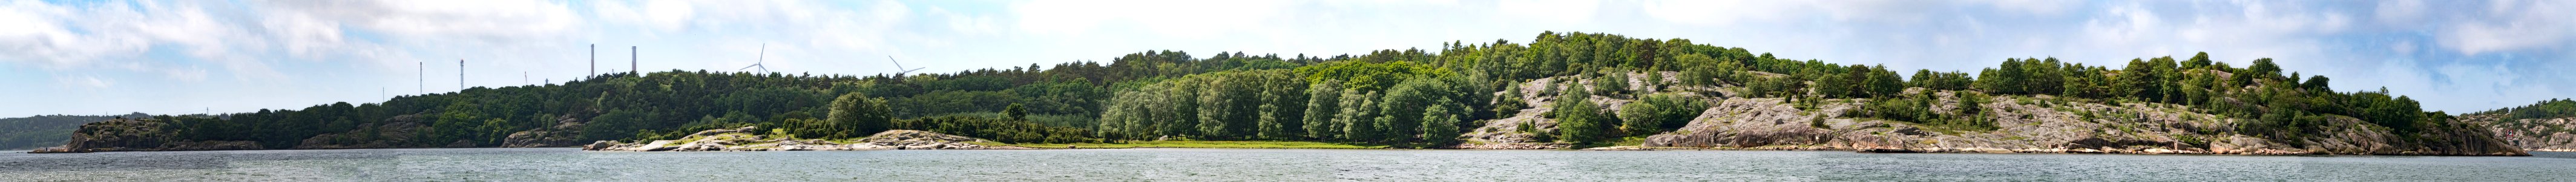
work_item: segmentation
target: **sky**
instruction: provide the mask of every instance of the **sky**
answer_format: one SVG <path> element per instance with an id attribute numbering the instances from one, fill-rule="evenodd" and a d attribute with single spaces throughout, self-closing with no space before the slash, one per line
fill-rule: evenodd
<path id="1" fill-rule="evenodd" d="M 1890 68 L 1973 72 L 2010 58 L 2045 57 L 2116 68 L 2129 59 L 2209 53 L 2213 59 L 2244 67 L 2257 58 L 2273 58 L 2290 71 L 2329 76 L 2336 91 L 2387 91 L 2421 100 L 2427 109 L 2461 113 L 2524 105 L 2575 93 L 2576 55 L 2576 1 L 2459 1 L 2437 0 L 2337 1 L 2067 1 L 2045 0 L 1945 1 L 1872 0 L 1816 1 L 1649 0 L 1645 1 L 874 1 L 529 1 L 507 0 L 366 1 L 261 1 L 257 0 L 85 1 L 0 0 L 0 117 L 61 114 L 252 112 L 261 109 L 296 109 L 335 102 L 378 103 L 394 96 L 458 91 L 463 87 L 502 87 L 563 82 L 596 72 L 643 70 L 735 71 L 756 63 L 781 73 L 876 75 L 898 70 L 888 57 L 929 73 L 1107 59 L 1148 50 L 1178 50 L 1206 56 L 1219 52 L 1292 55 L 1360 54 L 1379 49 L 1436 48 L 1445 42 L 1528 42 L 1542 31 L 1612 33 L 1641 38 L 1682 38 L 1705 44 L 1772 53 L 1783 58 L 1850 64 L 1882 64 Z"/>

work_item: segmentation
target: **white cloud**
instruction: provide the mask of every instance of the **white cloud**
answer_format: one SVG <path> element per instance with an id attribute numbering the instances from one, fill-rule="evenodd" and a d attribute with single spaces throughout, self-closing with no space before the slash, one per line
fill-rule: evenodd
<path id="1" fill-rule="evenodd" d="M 2416 21 L 2422 18 L 2426 7 L 2425 3 L 2421 0 L 2385 0 L 2376 4 L 2374 13 L 2378 19 L 2384 23 L 2393 24 L 2402 24 Z"/>
<path id="2" fill-rule="evenodd" d="M 695 9 L 691 3 L 696 1 L 662 0 L 653 0 L 651 1 L 631 1 L 607 1 L 593 2 L 593 15 L 602 22 L 645 25 L 655 31 L 668 32 L 684 31 L 688 27 L 690 19 L 696 15 Z"/>
<path id="3" fill-rule="evenodd" d="M 1017 27 L 1035 34 L 1055 36 L 1082 36 L 1098 31 L 1119 31 L 1121 27 L 1183 38 L 1207 38 L 1212 36 L 1229 34 L 1234 31 L 1252 30 L 1285 17 L 1291 1 L 1031 1 L 1011 4 L 1009 8 L 1017 20 Z"/>
<path id="4" fill-rule="evenodd" d="M 2576 31 L 2576 4 L 2563 1 L 2495 1 L 2483 17 L 2490 17 L 2494 19 L 2473 19 L 2448 25 L 2440 34 L 2439 44 L 2466 54 L 2476 54 L 2499 51 L 2520 50 L 2531 48 L 2560 46 L 2566 44 L 2571 31 Z"/>
<path id="5" fill-rule="evenodd" d="M 1700 43 L 1778 53 L 1783 57 L 1843 63 L 1884 63 L 1902 69 L 1975 70 L 2007 57 L 2054 57 L 2095 64 L 2202 51 L 2240 66 L 2252 58 L 2273 57 L 2299 72 L 2347 77 L 2336 84 L 2349 91 L 2383 86 L 2445 108 L 2484 108 L 2486 100 L 2563 96 L 2548 90 L 2575 87 L 2576 72 L 2533 71 L 2527 67 L 2565 67 L 2564 54 L 2548 49 L 2565 47 L 2576 21 L 2566 1 L 2503 1 L 2474 6 L 2472 2 L 2399 0 L 2341 6 L 2266 1 L 2110 2 L 2019 0 L 1965 2 L 1925 1 L 1477 1 L 1459 2 L 1297 1 L 1044 1 L 992 2 L 814 1 L 719 1 L 651 0 L 579 2 L 549 1 L 151 1 L 52 4 L 44 1 L 18 0 L 1 4 L 0 27 L 0 62 L 49 72 L 106 67 L 106 77 L 75 74 L 29 80 L 41 88 L 47 78 L 59 85 L 147 87 L 220 78 L 207 83 L 252 85 L 222 88 L 276 100 L 262 103 L 296 105 L 326 91 L 399 85 L 396 90 L 410 89 L 415 61 L 431 61 L 428 75 L 457 75 L 446 61 L 474 59 L 477 71 L 504 72 L 561 70 L 578 75 L 584 63 L 551 60 L 582 60 L 581 44 L 601 43 L 601 70 L 626 68 L 618 46 L 641 45 L 646 69 L 731 69 L 750 64 L 759 44 L 770 43 L 766 62 L 775 71 L 870 74 L 892 69 L 878 58 L 890 55 L 941 71 L 1071 60 L 1098 60 L 1137 50 L 1162 49 L 1264 53 L 1326 55 L 1426 46 L 1450 40 L 1478 43 L 1498 38 L 1525 43 L 1529 35 L 1543 30 L 1612 33 L 1647 38 L 1688 38 Z M 518 83 L 505 76 L 473 77 L 468 83 Z M 2439 69 L 2411 67 L 2419 64 L 2457 64 Z M 374 66 L 378 72 L 333 70 Z M 2425 55 L 2490 55 L 2472 59 Z M 356 80 L 313 80 L 356 76 Z"/>
<path id="6" fill-rule="evenodd" d="M 520 40 L 563 35 L 572 31 L 580 22 L 567 5 L 555 2 L 537 1 L 476 0 L 444 0 L 440 1 L 313 1 L 271 2 L 277 9 L 297 12 L 280 14 L 286 16 L 308 16 L 312 18 L 343 23 L 355 27 L 409 39 L 449 39 L 460 38 L 492 44 L 508 44 Z"/>
<path id="7" fill-rule="evenodd" d="M 1651 0 L 1643 2 L 1641 6 L 1644 13 L 1653 17 L 1668 21 L 1704 25 L 1728 25 L 1740 21 L 1763 21 L 1781 18 L 1797 8 L 1807 5 L 1802 1 L 1732 1 L 1710 0 Z M 1550 7 L 1539 6 L 1533 7 L 1528 11 L 1546 11 Z"/>
<path id="8" fill-rule="evenodd" d="M 1506 15 L 1513 15 L 1509 18 L 1534 20 L 1550 22 L 1571 22 L 1594 21 L 1601 9 L 1601 2 L 1590 0 L 1501 0 L 1496 3 L 1496 9 Z"/>
<path id="9" fill-rule="evenodd" d="M 0 7 L 0 23 L 10 26 L 0 26 L 0 62 L 34 64 L 42 67 L 59 69 L 91 62 L 102 58 L 142 52 L 148 43 L 140 37 L 100 35 L 101 31 L 122 31 L 108 27 L 85 27 L 81 29 L 91 33 L 74 33 L 70 18 L 93 16 L 93 11 L 79 10 L 32 0 L 17 0 Z"/>
<path id="10" fill-rule="evenodd" d="M 1980 1 L 1986 3 L 1999 9 L 2011 10 L 2039 15 L 2053 15 L 2066 12 L 2066 11 L 2079 5 L 2082 1 L 2041 0 L 1996 0 L 1992 1 Z"/>
<path id="11" fill-rule="evenodd" d="M 95 89 L 104 89 L 109 88 L 115 85 L 115 83 L 111 81 L 101 79 L 94 76 L 71 76 L 57 75 L 55 77 L 58 83 L 68 86 Z"/>

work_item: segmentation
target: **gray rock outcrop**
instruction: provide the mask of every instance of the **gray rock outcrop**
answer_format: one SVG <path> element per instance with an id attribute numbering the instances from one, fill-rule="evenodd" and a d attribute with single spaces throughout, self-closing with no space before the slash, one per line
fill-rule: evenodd
<path id="1" fill-rule="evenodd" d="M 596 111 L 586 113 L 558 116 L 555 120 L 555 125 L 548 127 L 534 129 L 512 133 L 504 139 L 501 147 L 523 148 L 530 147 L 556 147 L 577 146 L 585 144 L 579 140 L 581 128 L 587 123 L 585 118 L 596 115 Z"/>
<path id="2" fill-rule="evenodd" d="M 1557 94 L 1546 92 L 1547 87 L 1570 83 L 1582 85 L 1591 85 L 1592 80 L 1575 79 L 1571 77 L 1550 77 L 1531 80 L 1513 85 L 1521 88 L 1521 101 L 1528 107 L 1502 119 L 1489 120 L 1474 128 L 1463 131 L 1461 138 L 1465 140 L 1460 144 L 1449 148 L 1468 149 L 1566 149 L 1572 147 L 1571 143 L 1555 142 L 1552 135 L 1557 123 L 1555 119 L 1547 117 L 1545 113 L 1552 111 Z M 1632 100 L 1626 100 L 1602 96 L 1590 96 L 1590 100 L 1605 112 L 1615 112 Z M 1685 93 L 1726 93 L 1731 91 L 1710 87 L 1669 86 L 1658 90 Z M 1644 77 L 1651 75 L 1642 72 L 1629 73 L 1630 90 L 1644 91 L 1651 90 Z M 1664 85 L 1674 85 L 1680 82 L 1679 73 L 1666 71 L 1659 75 L 1664 78 Z M 1586 86 L 1580 89 L 1590 89 Z"/>
<path id="3" fill-rule="evenodd" d="M 584 150 L 597 151 L 634 151 L 638 152 L 655 151 L 837 151 L 860 150 L 934 150 L 985 149 L 1031 149 L 1031 148 L 1011 146 L 987 146 L 975 143 L 986 143 L 991 141 L 976 138 L 913 130 L 891 130 L 879 133 L 844 144 L 824 140 L 806 139 L 798 139 L 755 134 L 749 131 L 759 131 L 754 126 L 734 129 L 719 129 L 702 131 L 677 140 L 659 140 L 642 143 L 625 143 L 614 141 L 598 141 L 584 146 Z"/>
<path id="4" fill-rule="evenodd" d="M 2526 150 L 2541 151 L 2576 152 L 2576 117 L 2537 119 L 2516 119 L 2506 122 L 2501 114 L 2474 114 L 2462 116 L 2454 119 L 2464 122 L 2481 124 L 2496 137 L 2506 140 L 2507 144 Z"/>
<path id="5" fill-rule="evenodd" d="M 2246 120 L 2189 112 L 2179 105 L 2129 103 L 2114 105 L 2096 103 L 2056 101 L 2048 96 L 2022 97 L 1999 97 L 1980 106 L 1996 127 L 1989 131 L 1926 128 L 1910 122 L 1843 116 L 1844 110 L 1857 108 L 1863 100 L 1851 99 L 1826 100 L 1811 109 L 1801 109 L 1780 98 L 1731 98 L 1722 100 L 1679 131 L 1649 136 L 1643 147 L 1778 150 L 1833 150 L 1896 149 L 1933 152 L 2056 153 L 2208 154 L 2290 155 L 2295 154 L 2380 155 L 2528 155 L 2489 139 L 2475 136 L 2485 132 L 2468 129 L 2433 129 L 2411 138 L 2433 138 L 2428 140 L 2409 140 L 2359 120 L 2347 117 L 2330 117 L 2326 128 L 2312 128 L 2310 133 L 2324 133 L 2286 140 L 2239 134 L 2233 126 Z"/>

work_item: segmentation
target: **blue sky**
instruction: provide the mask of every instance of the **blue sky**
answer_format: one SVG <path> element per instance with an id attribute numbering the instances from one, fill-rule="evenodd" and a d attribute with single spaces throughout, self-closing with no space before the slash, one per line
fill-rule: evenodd
<path id="1" fill-rule="evenodd" d="M 2054 57 L 2088 64 L 2117 66 L 2132 58 L 2210 53 L 2214 59 L 2241 66 L 2257 58 L 2274 58 L 2294 72 L 2332 77 L 2335 90 L 2387 90 L 2423 101 L 2427 109 L 2466 112 L 2522 105 L 2548 98 L 2568 98 L 2576 83 L 2576 57 L 2576 1 L 2062 1 L 2040 0 L 1964 1 L 1455 1 L 374 1 L 11 1 L 0 2 L 0 96 L 0 117 L 52 114 L 248 112 L 260 109 L 295 109 L 334 102 L 372 103 L 397 95 L 456 91 L 460 84 L 457 60 L 466 60 L 462 85 L 492 87 L 563 82 L 589 73 L 587 46 L 598 44 L 599 72 L 629 69 L 731 71 L 754 63 L 766 43 L 765 65 L 777 72 L 825 74 L 880 74 L 896 70 L 884 60 L 889 55 L 930 73 L 1104 59 L 1144 50 L 1334 55 L 1380 49 L 1431 48 L 1448 41 L 1485 42 L 1502 39 L 1523 43 L 1541 31 L 1605 32 L 1647 38 L 1684 38 L 1700 43 L 1838 63 L 1884 64 L 1892 68 L 1975 71 L 2013 57 Z M 630 45 L 641 64 L 627 64 Z"/>

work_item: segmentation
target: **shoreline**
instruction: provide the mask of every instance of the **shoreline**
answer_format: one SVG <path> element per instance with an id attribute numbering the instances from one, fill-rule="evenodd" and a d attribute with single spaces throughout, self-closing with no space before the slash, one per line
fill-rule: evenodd
<path id="1" fill-rule="evenodd" d="M 1463 149 L 1445 148 L 1358 148 L 1280 147 L 1194 147 L 1170 146 L 1095 147 L 1068 148 L 1062 147 L 1037 147 L 1041 145 L 1062 145 L 1060 144 L 1006 144 L 990 146 L 1006 146 L 1018 148 L 972 149 L 877 149 L 881 150 L 1085 150 L 1108 149 L 1287 149 L 1310 150 L 1462 150 L 1485 151 L 1840 151 L 1860 153 L 1901 154 L 2092 154 L 2115 155 L 2166 155 L 2189 156 L 2450 156 L 2473 157 L 2530 157 L 2527 152 L 2576 152 L 2570 149 L 2546 149 L 2526 150 L 2526 155 L 2420 155 L 2336 154 L 2293 153 L 2271 154 L 2223 154 L 2201 153 L 2137 153 L 2115 152 L 2051 152 L 2047 150 L 1944 150 L 1895 149 L 1903 152 L 1864 152 L 1871 149 L 1847 149 L 1815 148 L 1811 149 L 1764 147 L 1741 148 L 1737 147 L 1718 147 L 1706 148 L 1613 146 L 1578 149 L 1485 149 L 1467 148 Z M 397 149 L 543 149 L 551 148 L 572 149 L 583 149 L 582 146 L 556 146 L 552 147 L 472 147 L 458 148 L 436 147 L 412 148 L 357 148 L 335 149 L 270 149 L 248 150 L 157 150 L 107 151 L 64 153 L 33 153 L 37 150 L 0 150 L 1 153 L 44 154 L 67 154 L 113 152 L 175 152 L 198 151 L 294 151 L 317 150 L 374 150 Z M 763 152 L 761 151 L 616 151 L 582 150 L 588 152 Z M 1190 141 L 1194 142 L 1248 142 L 1246 141 Z M 842 151 L 877 151 L 875 150 L 838 150 Z"/>
<path id="2" fill-rule="evenodd" d="M 2158 153 L 2082 152 L 1996 151 L 1964 150 L 1930 150 L 1894 149 L 1902 152 L 1864 152 L 1870 149 L 1767 149 L 1745 148 L 1690 148 L 1617 146 L 1580 149 L 1452 149 L 1416 148 L 1250 148 L 1148 146 L 1109 148 L 1028 147 L 1024 145 L 1008 145 L 1022 148 L 970 149 L 888 149 L 866 150 L 811 150 L 815 151 L 869 151 L 892 150 L 1089 150 L 1112 149 L 1284 149 L 1307 150 L 1357 150 L 1424 151 L 1450 150 L 1473 151 L 1602 151 L 1606 152 L 1625 151 L 1836 151 L 1862 153 L 1893 154 L 2081 154 L 2104 155 L 2163 155 L 2186 156 L 2445 156 L 2468 157 L 2529 157 L 2533 155 L 2388 155 L 2366 154 L 2222 154 L 2200 153 Z M 566 146 L 562 147 L 479 147 L 457 148 L 376 148 L 326 149 L 273 149 L 251 150 L 178 150 L 156 151 L 106 151 L 81 153 L 124 152 L 176 152 L 199 151 L 307 151 L 330 150 L 375 150 L 400 149 L 583 149 L 578 146 Z M 615 151 L 581 150 L 587 152 L 766 152 L 764 151 Z M 72 153 L 27 153 L 33 150 L 11 150 L 2 152 L 32 154 L 74 154 Z M 2530 152 L 2576 152 L 2576 150 L 2530 150 Z"/>

